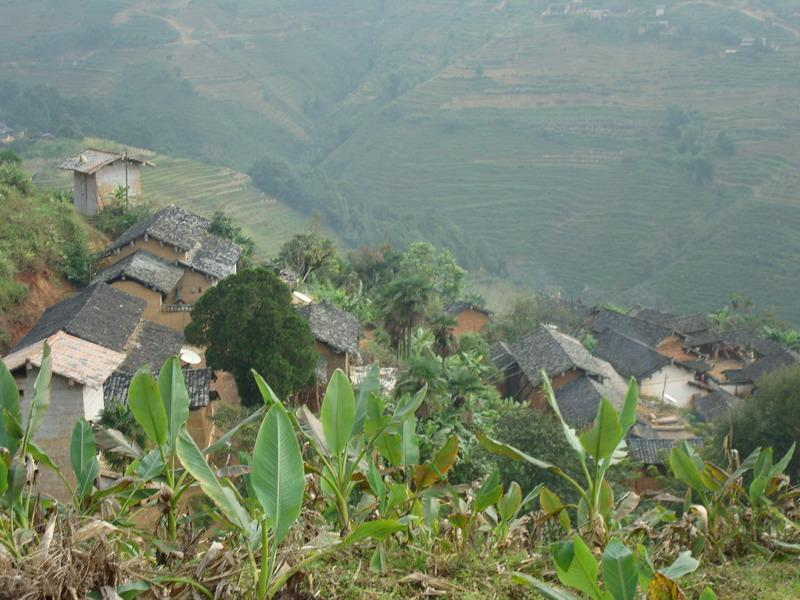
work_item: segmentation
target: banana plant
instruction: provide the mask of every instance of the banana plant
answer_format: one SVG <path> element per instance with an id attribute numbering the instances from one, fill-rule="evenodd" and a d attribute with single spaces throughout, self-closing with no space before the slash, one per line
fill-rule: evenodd
<path id="1" fill-rule="evenodd" d="M 349 531 L 352 524 L 351 497 L 356 486 L 367 477 L 372 454 L 377 452 L 394 466 L 403 468 L 418 464 L 419 452 L 416 436 L 416 419 L 413 415 L 425 399 L 425 388 L 412 396 L 405 396 L 399 400 L 392 413 L 387 413 L 383 399 L 377 393 L 377 372 L 374 368 L 356 396 L 348 379 L 338 368 L 329 381 L 318 418 L 304 405 L 296 411 L 296 422 L 314 450 L 321 463 L 320 476 L 323 492 L 330 498 L 336 512 L 339 529 L 344 532 Z M 263 395 L 268 387 L 258 376 L 257 381 Z"/>
<path id="2" fill-rule="evenodd" d="M 704 461 L 690 445 L 685 442 L 671 450 L 669 457 L 669 465 L 674 476 L 688 487 L 686 509 L 700 514 L 702 518 L 701 534 L 695 542 L 695 551 L 699 553 L 704 550 L 722 552 L 722 546 L 739 538 L 746 531 L 750 532 L 749 544 L 760 550 L 761 533 L 775 533 L 788 527 L 796 530 L 799 526 L 780 511 L 781 505 L 800 496 L 800 487 L 790 487 L 789 479 L 784 473 L 795 451 L 794 443 L 780 460 L 773 464 L 773 452 L 771 448 L 757 448 L 736 468 L 729 472 L 708 461 Z M 779 549 L 783 542 L 774 538 L 771 543 Z M 770 531 L 772 522 L 776 524 L 775 531 Z M 745 485 L 745 477 L 749 474 L 749 484 Z M 698 500 L 700 505 L 692 504 L 694 498 Z M 745 520 L 745 509 L 748 514 Z"/>
<path id="3" fill-rule="evenodd" d="M 580 435 L 564 420 L 548 377 L 543 370 L 541 376 L 549 405 L 559 421 L 565 438 L 577 456 L 584 479 L 583 484 L 554 464 L 533 457 L 513 447 L 480 433 L 477 436 L 480 443 L 490 452 L 513 460 L 526 462 L 538 468 L 544 469 L 564 479 L 578 493 L 579 501 L 575 507 L 577 528 L 589 532 L 593 540 L 603 545 L 614 522 L 614 510 L 615 504 L 613 492 L 606 478 L 608 470 L 626 455 L 625 437 L 636 420 L 636 407 L 638 399 L 638 390 L 635 380 L 631 379 L 621 412 L 617 411 L 609 400 L 601 399 L 592 427 Z M 563 525 L 566 506 L 548 490 L 543 490 L 540 501 L 545 512 L 559 516 Z M 547 500 L 552 500 L 553 507 L 548 511 Z"/>
<path id="4" fill-rule="evenodd" d="M 280 591 L 290 577 L 320 558 L 367 539 L 383 539 L 404 529 L 405 525 L 397 520 L 383 519 L 363 523 L 339 543 L 294 560 L 291 567 L 285 566 L 279 559 L 278 553 L 281 545 L 300 516 L 303 504 L 305 487 L 305 469 L 294 420 L 263 378 L 254 373 L 267 410 L 258 432 L 252 455 L 246 461 L 250 468 L 248 489 L 252 489 L 256 502 L 242 503 L 233 485 L 225 479 L 219 478 L 184 427 L 178 435 L 177 452 L 181 462 L 203 491 L 214 503 L 228 522 L 240 533 L 247 551 L 258 599 L 271 598 Z"/>
<path id="5" fill-rule="evenodd" d="M 9 516 L 8 520 L 0 519 L 0 542 L 17 557 L 18 551 L 14 533 L 15 529 L 31 530 L 33 502 L 35 491 L 33 484 L 34 462 L 53 471 L 61 478 L 67 489 L 72 488 L 59 469 L 33 439 L 42 422 L 50 404 L 51 368 L 52 363 L 49 345 L 45 342 L 42 352 L 42 358 L 35 382 L 30 406 L 23 426 L 19 391 L 16 382 L 3 361 L 0 361 L 0 508 Z"/>
<path id="6" fill-rule="evenodd" d="M 655 570 L 645 550 L 638 557 L 618 539 L 614 538 L 606 545 L 599 563 L 587 544 L 575 534 L 571 539 L 551 545 L 551 554 L 557 577 L 562 584 L 581 593 L 582 597 L 594 600 L 635 600 L 641 597 L 640 590 L 646 592 L 647 598 L 663 600 L 682 600 L 686 597 L 675 581 L 698 568 L 699 564 L 688 551 L 681 554 L 672 565 L 660 570 Z M 514 573 L 513 578 L 517 583 L 532 588 L 547 600 L 580 600 L 572 592 L 551 586 L 543 581 L 522 573 Z M 705 588 L 698 600 L 716 600 L 716 596 L 711 589 Z"/>

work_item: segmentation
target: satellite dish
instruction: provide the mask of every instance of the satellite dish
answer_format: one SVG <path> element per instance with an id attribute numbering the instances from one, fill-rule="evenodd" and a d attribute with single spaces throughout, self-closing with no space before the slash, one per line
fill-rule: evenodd
<path id="1" fill-rule="evenodd" d="M 199 354 L 188 348 L 182 348 L 180 354 L 180 360 L 185 363 L 192 365 L 201 364 L 202 360 Z"/>

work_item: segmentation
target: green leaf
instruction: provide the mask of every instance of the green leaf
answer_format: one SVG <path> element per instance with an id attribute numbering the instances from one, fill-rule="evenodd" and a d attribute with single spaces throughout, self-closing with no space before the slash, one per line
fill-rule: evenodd
<path id="1" fill-rule="evenodd" d="M 675 477 L 696 491 L 703 492 L 707 491 L 707 487 L 703 481 L 701 473 L 703 467 L 702 461 L 694 460 L 693 453 L 688 445 L 685 442 L 680 446 L 672 448 L 669 457 L 669 465 Z"/>
<path id="2" fill-rule="evenodd" d="M 501 499 L 497 502 L 497 509 L 500 516 L 503 521 L 509 521 L 515 517 L 522 505 L 522 492 L 520 486 L 516 481 L 512 481 L 508 489 Z"/>
<path id="3" fill-rule="evenodd" d="M 360 524 L 351 534 L 344 539 L 343 545 L 351 545 L 357 543 L 365 539 L 377 539 L 382 540 L 393 534 L 405 529 L 406 525 L 399 521 L 394 519 L 378 519 Z"/>
<path id="4" fill-rule="evenodd" d="M 51 371 L 52 361 L 49 344 L 45 343 L 43 349 L 42 362 L 36 379 L 34 385 L 34 393 L 25 433 L 27 440 L 32 438 L 40 425 L 48 409 L 51 401 Z"/>
<path id="5" fill-rule="evenodd" d="M 8 488 L 8 478 L 9 472 L 5 462 L 6 461 L 0 460 L 0 496 L 1 498 Z"/>
<path id="6" fill-rule="evenodd" d="M 160 370 L 158 378 L 158 386 L 162 400 L 165 406 L 168 424 L 168 440 L 170 447 L 174 447 L 178 433 L 188 420 L 190 401 L 183 374 L 178 357 L 172 356 L 164 363 Z"/>
<path id="7" fill-rule="evenodd" d="M 410 416 L 402 422 L 402 465 L 415 465 L 419 463 L 420 458 L 420 454 L 416 430 L 416 417 Z"/>
<path id="8" fill-rule="evenodd" d="M 168 429 L 167 417 L 164 404 L 156 384 L 147 367 L 141 369 L 135 374 L 130 383 L 128 395 L 128 405 L 136 421 L 142 428 L 149 439 L 161 449 L 166 448 Z"/>
<path id="9" fill-rule="evenodd" d="M 545 486 L 541 486 L 539 493 L 539 501 L 542 509 L 548 516 L 556 516 L 562 527 L 568 532 L 571 528 L 571 520 L 559 496 Z"/>
<path id="10" fill-rule="evenodd" d="M 623 429 L 623 437 L 631 428 L 636 422 L 636 408 L 638 400 L 638 388 L 636 380 L 631 376 L 628 390 L 625 399 L 622 410 L 619 416 L 619 421 Z"/>
<path id="11" fill-rule="evenodd" d="M 382 573 L 387 570 L 387 563 L 385 555 L 385 551 L 383 545 L 379 544 L 376 548 L 370 560 L 370 570 L 374 572 Z"/>
<path id="12" fill-rule="evenodd" d="M 594 600 L 602 600 L 603 595 L 597 582 L 599 567 L 589 548 L 577 534 L 569 541 L 562 544 L 554 544 L 553 553 L 554 563 L 558 577 L 563 584 L 579 590 Z M 571 559 L 566 561 L 571 553 Z"/>
<path id="13" fill-rule="evenodd" d="M 344 452 L 351 438 L 355 421 L 355 399 L 352 387 L 346 376 L 340 369 L 336 369 L 333 374 L 326 390 L 321 409 L 321 419 L 327 445 L 333 455 L 339 455 Z"/>
<path id="14" fill-rule="evenodd" d="M 545 390 L 548 403 L 556 415 L 561 425 L 565 437 L 570 446 L 576 451 L 581 458 L 585 456 L 585 451 L 579 440 L 575 430 L 567 424 L 562 415 L 549 379 L 545 371 L 541 369 L 540 373 Z"/>
<path id="15" fill-rule="evenodd" d="M 77 497 L 81 499 L 91 492 L 92 487 L 99 473 L 100 467 L 97 457 L 97 449 L 94 442 L 92 428 L 82 416 L 76 423 L 72 434 L 70 450 L 71 464 L 77 481 L 76 492 Z"/>
<path id="16" fill-rule="evenodd" d="M 233 490 L 222 485 L 216 476 L 187 430 L 184 426 L 179 433 L 176 442 L 176 452 L 184 468 L 192 475 L 208 498 L 212 500 L 226 518 L 234 525 L 243 531 L 247 531 L 250 523 L 249 516 L 239 502 Z"/>
<path id="17" fill-rule="evenodd" d="M 135 472 L 136 476 L 145 481 L 150 481 L 162 473 L 165 466 L 161 455 L 159 451 L 155 449 L 149 452 L 141 458 L 135 468 Z"/>
<path id="18" fill-rule="evenodd" d="M 378 363 L 374 363 L 370 367 L 366 375 L 361 381 L 358 386 L 356 396 L 356 415 L 352 435 L 355 436 L 362 430 L 367 414 L 367 409 L 370 395 L 381 393 L 380 380 L 380 368 Z"/>
<path id="19" fill-rule="evenodd" d="M 8 449 L 11 455 L 15 454 L 21 440 L 19 433 L 19 427 L 11 428 L 7 425 L 7 421 L 13 420 L 17 425 L 21 422 L 20 399 L 19 390 L 16 381 L 9 371 L 4 362 L 0 359 L 0 446 Z"/>
<path id="20" fill-rule="evenodd" d="M 503 490 L 499 472 L 496 468 L 490 476 L 489 476 L 475 495 L 473 509 L 475 513 L 480 513 L 497 502 L 502 496 Z"/>
<path id="21" fill-rule="evenodd" d="M 274 404 L 269 410 L 259 430 L 253 451 L 252 468 L 250 479 L 257 498 L 270 521 L 277 545 L 282 541 L 300 514 L 303 499 L 305 482 L 303 461 L 299 444 L 291 420 L 282 404 Z M 351 431 L 352 423 L 347 431 Z"/>
<path id="22" fill-rule="evenodd" d="M 616 411 L 610 401 L 604 398 L 599 405 L 597 415 L 592 428 L 581 435 L 579 439 L 584 449 L 598 462 L 602 460 L 610 458 L 623 436 L 623 430 Z"/>
<path id="23" fill-rule="evenodd" d="M 532 577 L 526 574 L 516 572 L 512 574 L 512 581 L 519 585 L 524 585 L 532 588 L 540 595 L 548 600 L 580 600 L 578 597 L 564 590 L 552 587 L 540 580 Z"/>
<path id="24" fill-rule="evenodd" d="M 326 444 L 322 424 L 318 418 L 311 412 L 305 404 L 296 409 L 296 418 L 299 426 L 303 434 L 311 441 L 314 446 L 316 451 L 329 458 L 330 453 Z"/>
<path id="25" fill-rule="evenodd" d="M 687 574 L 695 571 L 699 565 L 699 561 L 692 557 L 691 552 L 687 550 L 681 553 L 673 563 L 668 567 L 659 570 L 662 574 L 671 580 L 675 581 Z"/>
<path id="26" fill-rule="evenodd" d="M 794 455 L 796 446 L 794 441 L 791 446 L 781 459 L 770 469 L 769 475 L 770 479 L 771 479 L 783 473 Z"/>
<path id="27" fill-rule="evenodd" d="M 94 434 L 95 444 L 102 450 L 137 459 L 143 456 L 142 451 L 136 443 L 126 438 L 124 434 L 117 430 L 112 428 L 97 430 Z"/>
<path id="28" fill-rule="evenodd" d="M 427 383 L 413 395 L 407 395 L 401 398 L 397 404 L 394 413 L 395 420 L 402 420 L 409 415 L 413 415 L 422 404 L 427 394 Z"/>
<path id="29" fill-rule="evenodd" d="M 28 452 L 33 459 L 38 463 L 47 467 L 56 472 L 60 471 L 59 467 L 55 464 L 46 452 L 39 447 L 35 441 L 31 440 L 28 445 Z"/>
<path id="30" fill-rule="evenodd" d="M 512 446 L 498 441 L 478 431 L 477 438 L 480 444 L 488 451 L 496 455 L 505 457 L 517 461 L 526 462 L 541 469 L 561 471 L 558 467 L 548 462 L 534 458 Z"/>
<path id="31" fill-rule="evenodd" d="M 386 487 L 382 476 L 374 461 L 370 461 L 367 476 L 368 483 L 372 492 L 378 500 L 382 503 L 386 494 Z"/>
<path id="32" fill-rule="evenodd" d="M 698 600 L 717 600 L 717 596 L 710 587 L 706 587 L 700 595 Z"/>
<path id="33" fill-rule="evenodd" d="M 261 394 L 264 403 L 266 408 L 270 408 L 273 404 L 281 404 L 280 400 L 272 389 L 258 372 L 251 369 L 251 373 Z"/>
<path id="34" fill-rule="evenodd" d="M 427 462 L 423 465 L 418 465 L 414 467 L 413 479 L 416 489 L 420 490 L 430 486 L 439 481 L 455 462 L 458 454 L 459 441 L 458 436 L 452 435 L 438 451 L 433 457 L 431 461 Z"/>
<path id="35" fill-rule="evenodd" d="M 636 561 L 632 551 L 617 539 L 612 539 L 605 548 L 602 559 L 602 565 L 603 577 L 607 591 L 613 596 L 614 600 L 635 600 L 638 583 L 638 575 Z"/>

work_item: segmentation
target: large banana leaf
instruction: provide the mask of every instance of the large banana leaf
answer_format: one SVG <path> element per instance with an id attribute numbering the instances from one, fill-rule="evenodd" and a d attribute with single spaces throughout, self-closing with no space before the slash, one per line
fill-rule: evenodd
<path id="1" fill-rule="evenodd" d="M 170 447 L 174 448 L 176 438 L 182 426 L 186 424 L 189 414 L 189 407 L 190 401 L 179 359 L 173 355 L 164 363 L 159 373 L 158 380 L 158 386 L 166 411 L 168 426 L 168 440 Z"/>
<path id="2" fill-rule="evenodd" d="M 132 379 L 129 387 L 128 400 L 129 407 L 134 417 L 150 440 L 162 449 L 166 447 L 168 432 L 168 426 L 166 410 L 158 388 L 149 370 L 145 367 L 139 370 Z"/>
<path id="3" fill-rule="evenodd" d="M 581 444 L 588 453 L 598 462 L 611 457 L 623 436 L 624 432 L 615 408 L 608 399 L 602 399 L 592 428 L 582 434 L 579 438 Z"/>
<path id="4" fill-rule="evenodd" d="M 249 516 L 236 497 L 234 491 L 230 488 L 222 485 L 207 462 L 187 430 L 184 426 L 180 431 L 176 440 L 176 448 L 177 454 L 183 466 L 196 480 L 205 494 L 213 501 L 227 519 L 242 531 L 248 531 L 250 524 Z"/>
<path id="5" fill-rule="evenodd" d="M 614 600 L 636 600 L 636 595 L 638 584 L 638 575 L 635 558 L 633 552 L 617 539 L 612 539 L 605 548 L 602 559 L 602 567 L 603 577 L 607 591 L 613 596 Z"/>
<path id="6" fill-rule="evenodd" d="M 7 422 L 13 420 L 17 424 L 21 422 L 20 409 L 20 398 L 17 384 L 13 377 L 2 360 L 0 360 L 0 446 L 8 449 L 11 455 L 15 454 L 20 442 L 20 436 L 15 434 L 20 427 L 10 428 Z"/>
<path id="7" fill-rule="evenodd" d="M 36 380 L 34 384 L 34 392 L 27 424 L 26 428 L 25 437 L 29 439 L 32 438 L 40 425 L 48 409 L 51 401 L 51 368 L 52 362 L 49 345 L 45 342 L 43 350 L 43 355 L 42 360 Z"/>
<path id="8" fill-rule="evenodd" d="M 304 494 L 304 467 L 299 444 L 291 421 L 282 404 L 274 404 L 269 410 L 259 430 L 253 451 L 251 481 L 255 494 L 271 523 L 276 543 L 280 543 L 299 516 Z M 351 422 L 348 432 L 352 430 Z"/>
<path id="9" fill-rule="evenodd" d="M 76 494 L 78 498 L 83 498 L 91 491 L 93 483 L 99 474 L 100 466 L 96 456 L 97 452 L 91 427 L 84 418 L 80 418 L 76 423 L 72 433 L 70 452 L 71 462 L 77 483 Z"/>
<path id="10" fill-rule="evenodd" d="M 339 455 L 346 449 L 352 435 L 356 414 L 355 398 L 352 387 L 346 376 L 341 370 L 337 369 L 333 374 L 326 390 L 321 409 L 321 419 L 327 445 L 332 454 Z"/>

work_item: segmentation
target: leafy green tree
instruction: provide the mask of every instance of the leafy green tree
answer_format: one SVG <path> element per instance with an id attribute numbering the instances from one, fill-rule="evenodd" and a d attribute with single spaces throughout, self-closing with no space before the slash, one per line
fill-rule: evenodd
<path id="1" fill-rule="evenodd" d="M 239 245 L 242 249 L 241 259 L 246 263 L 251 262 L 254 249 L 254 242 L 251 237 L 242 232 L 242 228 L 234 223 L 231 217 L 227 215 L 221 210 L 216 210 L 213 215 L 207 232 L 232 241 Z"/>
<path id="2" fill-rule="evenodd" d="M 420 324 L 423 320 L 431 300 L 433 291 L 430 281 L 422 275 L 398 277 L 386 286 L 382 291 L 379 305 L 384 318 L 384 327 L 390 337 L 392 347 L 398 356 L 405 357 L 409 355 L 412 329 Z"/>
<path id="3" fill-rule="evenodd" d="M 492 340 L 501 340 L 509 342 L 513 342 L 536 326 L 543 319 L 544 311 L 536 297 L 532 295 L 519 295 L 514 300 L 509 310 L 490 323 L 487 328 L 487 337 Z"/>
<path id="4" fill-rule="evenodd" d="M 277 394 L 283 398 L 312 384 L 316 359 L 314 340 L 308 325 L 293 308 L 289 289 L 267 268 L 252 268 L 227 278 L 203 294 L 193 308 L 192 321 L 185 331 L 186 338 L 190 343 L 207 347 L 206 357 L 209 367 L 230 372 L 234 375 L 243 404 L 252 405 L 260 401 L 259 392 L 250 374 L 251 369 L 270 374 L 270 381 Z"/>
<path id="5" fill-rule="evenodd" d="M 301 282 L 305 282 L 309 275 L 334 261 L 336 257 L 336 250 L 334 242 L 313 230 L 295 235 L 282 246 L 277 260 L 281 265 L 293 269 L 299 276 Z"/>
<path id="6" fill-rule="evenodd" d="M 112 238 L 117 238 L 130 227 L 150 214 L 152 210 L 150 205 L 143 202 L 129 203 L 124 186 L 118 186 L 112 194 L 107 204 L 97 214 L 92 220 L 95 227 Z"/>
<path id="7" fill-rule="evenodd" d="M 432 349 L 442 360 L 442 365 L 444 369 L 446 359 L 456 351 L 457 347 L 457 342 L 453 332 L 456 322 L 455 318 L 447 314 L 442 314 L 430 319 L 429 324 L 434 340 Z"/>
<path id="8" fill-rule="evenodd" d="M 466 271 L 459 266 L 451 252 L 445 249 L 437 249 L 432 244 L 425 242 L 416 242 L 409 247 L 402 257 L 400 264 L 400 274 L 407 276 L 421 276 L 428 280 L 433 291 L 441 296 L 442 300 L 446 303 L 451 303 L 459 299 L 463 289 Z"/>
<path id="9" fill-rule="evenodd" d="M 718 424 L 716 432 L 717 446 L 721 446 L 724 436 L 730 435 L 731 445 L 738 450 L 741 457 L 747 456 L 757 448 L 772 447 L 776 456 L 782 456 L 798 438 L 800 432 L 800 366 L 795 365 L 782 368 L 765 375 L 757 381 L 755 393 L 744 400 L 740 406 L 732 412 L 731 421 L 723 420 Z M 800 454 L 795 454 L 790 465 L 790 471 L 796 475 L 800 472 Z"/>

